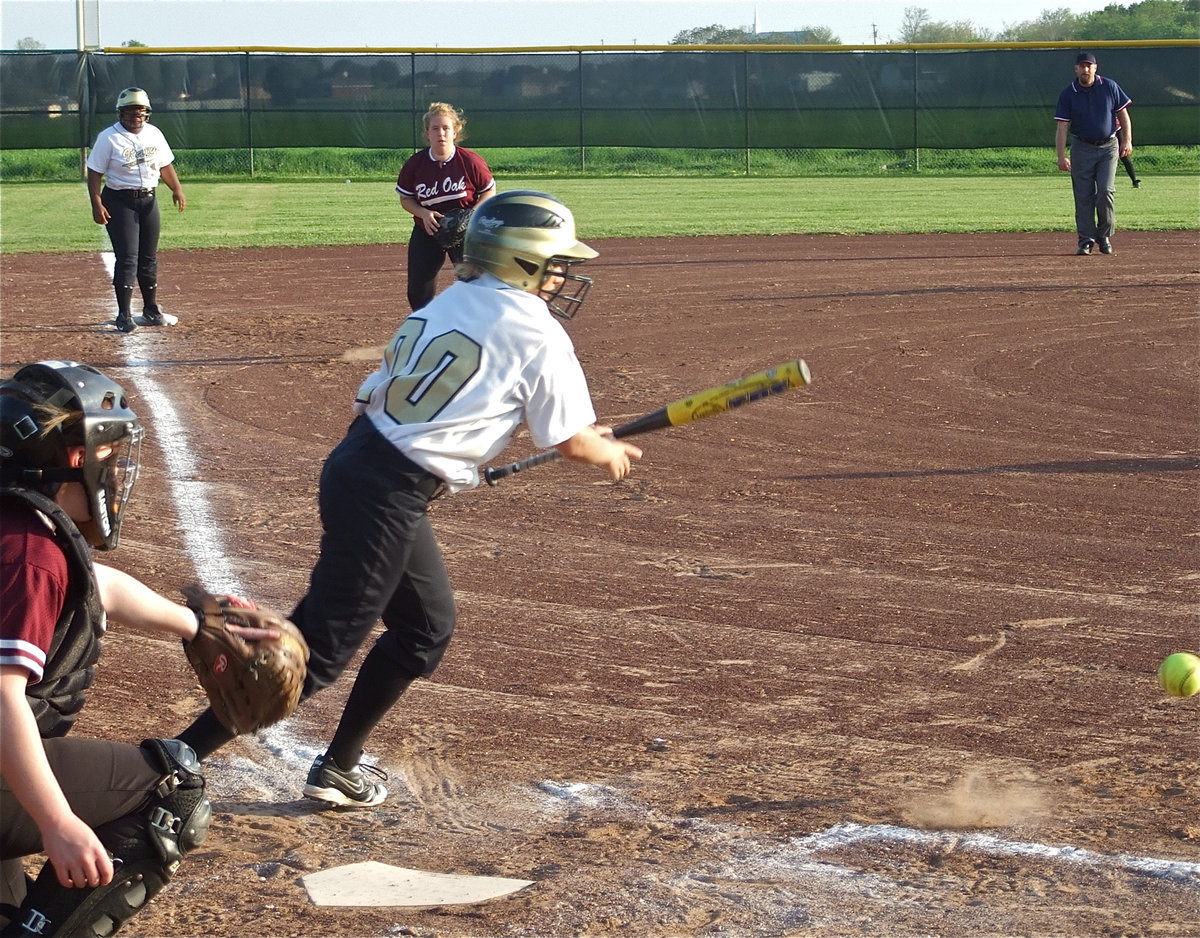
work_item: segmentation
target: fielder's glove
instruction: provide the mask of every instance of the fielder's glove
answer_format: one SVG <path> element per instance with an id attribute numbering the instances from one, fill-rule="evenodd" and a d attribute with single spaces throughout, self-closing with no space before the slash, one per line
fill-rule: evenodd
<path id="1" fill-rule="evenodd" d="M 197 635 L 185 644 L 185 653 L 207 695 L 213 712 L 226 728 L 236 734 L 252 732 L 271 725 L 291 715 L 298 704 L 305 679 L 309 651 L 304 638 L 295 625 L 276 612 L 255 607 L 252 602 L 233 597 L 212 595 L 197 584 L 182 590 L 199 623 Z M 280 633 L 279 638 L 248 641 L 226 628 L 228 624 L 274 630 Z"/>
<path id="2" fill-rule="evenodd" d="M 462 243 L 474 209 L 470 208 L 461 208 L 443 214 L 439 222 L 439 227 L 434 239 L 445 249 L 455 248 Z"/>

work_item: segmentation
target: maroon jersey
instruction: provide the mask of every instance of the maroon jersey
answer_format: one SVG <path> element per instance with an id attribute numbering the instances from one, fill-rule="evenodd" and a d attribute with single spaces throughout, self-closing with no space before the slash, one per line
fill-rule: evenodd
<path id="1" fill-rule="evenodd" d="M 457 145 L 446 162 L 435 160 L 429 147 L 421 150 L 407 160 L 399 174 L 396 190 L 401 196 L 415 199 L 421 206 L 442 213 L 474 204 L 480 194 L 494 187 L 494 179 L 486 163 L 478 153 Z"/>
<path id="2" fill-rule="evenodd" d="M 68 561 L 49 524 L 29 508 L 6 501 L 3 530 L 0 534 L 0 587 L 3 600 L 0 618 L 0 664 L 21 666 L 30 672 L 30 680 L 33 684 L 42 679 L 45 665 L 54 641 L 56 626 L 68 596 Z"/>

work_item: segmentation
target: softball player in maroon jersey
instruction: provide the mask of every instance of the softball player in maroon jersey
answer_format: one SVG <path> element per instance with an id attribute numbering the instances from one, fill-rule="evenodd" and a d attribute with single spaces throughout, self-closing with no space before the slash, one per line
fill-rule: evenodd
<path id="1" fill-rule="evenodd" d="M 77 362 L 45 361 L 26 365 L 0 384 L 0 935 L 58 937 L 109 935 L 168 884 L 184 855 L 204 840 L 212 815 L 196 754 L 175 739 L 147 739 L 140 745 L 68 735 L 86 702 L 110 616 L 129 626 L 188 641 L 199 627 L 192 611 L 158 594 L 128 574 L 93 559 L 92 552 L 116 549 L 129 495 L 137 477 L 143 430 L 121 387 L 92 367 Z M 41 853 L 47 857 L 35 880 L 25 877 L 24 864 Z M 125 736 L 133 734 L 144 716 L 130 711 Z M 269 632 L 238 630 L 244 638 L 265 637 Z"/>
<path id="2" fill-rule="evenodd" d="M 462 245 L 445 249 L 434 238 L 442 215 L 451 210 L 476 206 L 496 192 L 494 179 L 486 163 L 478 153 L 456 144 L 465 124 L 461 111 L 442 101 L 430 104 L 424 119 L 424 133 L 429 146 L 410 157 L 401 169 L 396 187 L 402 207 L 414 217 L 414 226 L 408 242 L 407 296 L 411 309 L 415 311 L 426 305 L 434 296 L 439 273 L 448 255 L 454 264 L 462 260 Z"/>

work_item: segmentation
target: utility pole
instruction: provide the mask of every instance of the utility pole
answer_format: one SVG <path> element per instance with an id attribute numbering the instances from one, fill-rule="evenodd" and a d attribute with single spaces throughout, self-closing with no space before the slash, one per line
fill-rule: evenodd
<path id="1" fill-rule="evenodd" d="M 90 48 L 98 49 L 101 45 L 100 0 L 75 0 L 77 33 L 77 51 L 83 52 Z M 87 21 L 86 8 L 89 1 L 95 5 L 95 21 L 94 25 L 95 37 L 95 44 L 89 44 L 88 37 L 89 26 Z"/>
<path id="2" fill-rule="evenodd" d="M 81 55 L 86 54 L 88 47 L 88 29 L 86 13 L 86 4 L 89 0 L 75 0 L 76 12 L 77 40 L 77 52 Z M 95 4 L 95 25 L 96 37 L 95 48 L 100 48 L 100 13 L 99 0 L 92 0 Z M 87 149 L 86 145 L 79 150 L 81 178 L 86 179 L 86 169 Z M 79 101 L 79 116 L 82 126 L 86 127 L 86 123 L 89 106 L 89 102 Z"/>

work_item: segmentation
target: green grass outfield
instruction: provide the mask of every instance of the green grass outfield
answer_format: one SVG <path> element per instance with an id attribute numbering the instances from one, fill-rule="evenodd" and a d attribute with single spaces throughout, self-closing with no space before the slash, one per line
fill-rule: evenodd
<path id="1" fill-rule="evenodd" d="M 729 235 L 1059 231 L 1074 231 L 1070 179 L 1065 175 L 1039 177 L 988 176 L 919 178 L 681 178 L 523 179 L 501 189 L 527 188 L 551 192 L 573 208 L 581 238 Z M 183 179 L 189 207 L 182 216 L 174 211 L 165 185 L 159 189 L 164 214 L 162 249 L 185 249 L 404 243 L 411 225 L 390 182 L 190 183 Z M 106 233 L 92 222 L 85 185 L 81 183 L 6 183 L 0 191 L 0 253 L 71 252 L 107 249 Z M 1200 183 L 1194 175 L 1144 176 L 1137 191 L 1122 174 L 1117 180 L 1117 231 L 1200 229 Z"/>

